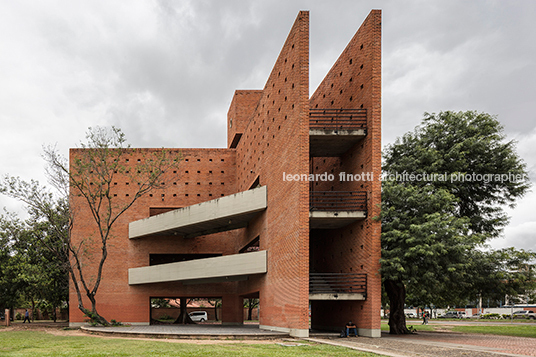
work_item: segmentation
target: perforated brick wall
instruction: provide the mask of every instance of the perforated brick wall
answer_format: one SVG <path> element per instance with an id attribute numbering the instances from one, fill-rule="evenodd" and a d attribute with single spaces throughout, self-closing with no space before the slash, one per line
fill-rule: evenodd
<path id="1" fill-rule="evenodd" d="M 292 330 L 308 331 L 309 325 L 309 270 L 332 272 L 358 272 L 368 274 L 367 297 L 364 302 L 312 302 L 313 327 L 340 328 L 350 317 L 363 329 L 379 329 L 380 291 L 379 265 L 380 249 L 380 222 L 371 219 L 379 214 L 380 184 L 378 180 L 366 182 L 313 182 L 284 180 L 284 174 L 332 173 L 347 172 L 351 173 L 370 172 L 380 177 L 381 83 L 381 11 L 374 10 L 368 17 L 314 94 L 309 99 L 309 12 L 299 12 L 263 90 L 239 90 L 234 93 L 227 117 L 229 149 L 170 149 L 172 154 L 183 159 L 177 169 L 166 173 L 168 180 L 161 188 L 141 198 L 117 221 L 110 242 L 101 285 L 98 294 L 98 310 L 105 318 L 128 322 L 148 323 L 150 318 L 150 297 L 224 297 L 222 315 L 225 322 L 237 323 L 241 321 L 241 300 L 247 296 L 258 296 L 260 300 L 260 324 Z M 189 239 L 173 236 L 156 236 L 128 240 L 128 223 L 160 212 L 195 204 L 249 189 L 257 185 L 267 186 L 268 208 L 251 221 L 247 228 Z M 178 282 L 128 286 L 128 268 L 149 266 L 149 254 L 236 254 L 257 237 L 260 249 L 268 251 L 267 274 L 250 276 L 248 281 L 189 285 Z M 309 108 L 362 108 L 367 110 L 367 136 L 339 158 L 309 158 Z M 327 191 L 366 191 L 368 218 L 341 229 L 324 231 L 309 229 L 309 189 Z M 87 241 L 83 264 L 85 268 L 96 268 L 100 255 L 98 243 L 90 243 L 96 236 L 95 225 L 82 198 L 74 195 L 71 202 L 77 213 L 73 235 L 73 242 Z M 135 193 L 134 182 L 119 174 L 112 188 L 114 199 L 124 203 Z M 131 169 L 156 149 L 132 149 L 130 159 L 123 164 Z M 71 285 L 70 322 L 81 322 L 85 319 L 78 310 L 74 290 Z M 73 161 L 81 152 L 74 148 L 70 154 Z"/>
<path id="2" fill-rule="evenodd" d="M 315 191 L 367 191 L 367 218 L 338 230 L 316 230 L 311 232 L 311 268 L 318 272 L 367 273 L 367 299 L 362 302 L 342 302 L 316 301 L 312 302 L 312 328 L 338 328 L 350 320 L 354 321 L 360 329 L 380 329 L 381 283 L 379 272 L 381 222 L 373 218 L 379 217 L 379 207 L 381 200 L 381 90 L 381 10 L 373 10 L 369 15 L 311 98 L 311 108 L 367 109 L 367 135 L 351 149 L 339 158 L 312 158 L 310 164 L 312 173 L 334 173 L 336 179 L 332 182 L 316 182 L 312 184 Z M 354 174 L 369 173 L 365 181 L 340 181 L 339 176 L 340 172 Z"/>

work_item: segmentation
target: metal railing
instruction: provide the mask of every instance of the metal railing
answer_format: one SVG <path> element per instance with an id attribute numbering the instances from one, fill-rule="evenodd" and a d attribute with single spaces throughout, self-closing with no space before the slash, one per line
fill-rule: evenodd
<path id="1" fill-rule="evenodd" d="M 367 193 L 363 191 L 309 191 L 310 199 L 310 210 L 325 211 L 367 211 Z"/>
<path id="2" fill-rule="evenodd" d="M 367 119 L 367 109 L 316 109 L 310 109 L 310 119 L 309 121 L 310 129 L 333 130 L 351 130 L 366 129 Z"/>
<path id="3" fill-rule="evenodd" d="M 358 293 L 363 294 L 366 298 L 367 286 L 367 274 L 349 273 L 309 273 L 309 294 L 325 294 L 348 293 Z"/>

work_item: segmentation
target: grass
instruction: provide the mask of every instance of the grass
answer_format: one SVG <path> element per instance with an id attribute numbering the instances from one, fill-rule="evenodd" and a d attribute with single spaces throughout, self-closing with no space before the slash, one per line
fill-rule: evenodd
<path id="1" fill-rule="evenodd" d="M 454 332 L 469 333 L 474 333 L 487 334 L 500 335 L 522 337 L 529 337 L 536 338 L 536 325 L 530 325 L 522 324 L 517 326 L 509 325 L 504 325 L 500 326 L 496 325 L 492 325 L 460 326 L 451 326 L 451 330 Z"/>
<path id="2" fill-rule="evenodd" d="M 435 330 L 434 326 L 428 325 L 424 325 L 417 323 L 412 323 L 408 321 L 406 324 L 409 330 L 411 326 L 415 331 L 435 331 Z M 381 330 L 384 331 L 389 331 L 389 326 L 386 322 L 382 322 L 381 326 Z"/>
<path id="3" fill-rule="evenodd" d="M 233 343 L 217 344 L 206 344 L 174 343 L 162 341 L 147 341 L 124 339 L 112 339 L 88 336 L 55 336 L 44 332 L 34 331 L 1 331 L 0 356 L 30 356 L 34 357 L 45 356 L 204 356 L 209 355 L 214 357 L 221 356 L 314 356 L 349 356 L 370 357 L 378 355 L 351 350 L 346 348 L 326 345 L 305 343 L 300 346 L 282 346 L 276 343 L 262 344 Z"/>
<path id="4" fill-rule="evenodd" d="M 513 324 L 496 325 L 486 324 L 486 323 L 475 325 L 447 325 L 437 324 L 429 325 L 413 324 L 409 320 L 406 325 L 409 329 L 411 325 L 417 332 L 422 331 L 427 331 L 448 330 L 453 332 L 486 334 L 510 336 L 536 338 L 536 324 L 521 324 L 511 325 Z M 381 331 L 389 331 L 389 327 L 386 321 L 381 323 Z"/>

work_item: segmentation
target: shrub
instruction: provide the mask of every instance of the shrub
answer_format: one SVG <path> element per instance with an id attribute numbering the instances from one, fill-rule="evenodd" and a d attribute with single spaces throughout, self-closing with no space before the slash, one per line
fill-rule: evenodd
<path id="1" fill-rule="evenodd" d="M 500 319 L 503 317 L 500 314 L 496 313 L 488 313 L 490 314 L 486 314 L 482 315 L 482 318 L 485 319 Z"/>
<path id="2" fill-rule="evenodd" d="M 163 314 L 159 319 L 160 320 L 173 320 L 175 319 L 171 316 L 167 314 Z"/>
<path id="3" fill-rule="evenodd" d="M 89 318 L 85 321 L 91 326 L 98 326 L 99 324 L 97 319 L 97 315 L 89 311 L 85 313 L 84 317 Z"/>

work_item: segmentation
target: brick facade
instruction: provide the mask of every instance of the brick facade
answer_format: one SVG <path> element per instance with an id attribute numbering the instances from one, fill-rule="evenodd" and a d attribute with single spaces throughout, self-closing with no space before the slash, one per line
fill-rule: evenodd
<path id="1" fill-rule="evenodd" d="M 239 90 L 235 92 L 228 113 L 228 149 L 170 149 L 173 155 L 181 156 L 179 168 L 168 175 L 165 187 L 139 199 L 116 223 L 103 273 L 103 280 L 97 295 L 98 311 L 106 318 L 131 323 L 150 323 L 150 297 L 219 297 L 223 299 L 222 320 L 227 323 L 242 323 L 242 301 L 244 297 L 258 296 L 260 300 L 259 319 L 261 327 L 279 329 L 297 336 L 306 336 L 309 328 L 309 308 L 313 328 L 339 329 L 351 318 L 365 334 L 380 329 L 380 223 L 372 218 L 379 215 L 380 192 L 381 118 L 381 12 L 375 9 L 370 14 L 314 94 L 309 98 L 309 14 L 306 10 L 299 13 L 263 90 Z M 188 206 L 247 190 L 258 185 L 267 187 L 267 208 L 250 221 L 247 227 L 188 239 L 182 237 L 161 235 L 140 239 L 128 240 L 128 223 L 165 211 Z M 251 276 L 245 281 L 198 284 L 191 285 L 180 282 L 128 285 L 128 268 L 149 266 L 149 254 L 236 254 L 257 237 L 260 250 L 267 250 L 267 274 Z M 366 136 L 339 157 L 310 157 L 310 108 L 363 109 L 367 111 Z M 363 191 L 367 193 L 367 218 L 336 229 L 310 229 L 310 191 Z M 309 273 L 313 272 L 360 273 L 367 275 L 366 299 L 359 301 L 309 301 Z M 284 180 L 284 174 L 324 173 L 372 173 L 376 180 L 363 182 L 310 182 L 299 180 Z M 72 205 L 78 211 L 72 236 L 75 243 L 93 236 L 96 228 L 81 197 L 72 194 Z M 113 188 L 114 200 L 127 200 L 134 184 L 119 174 Z M 84 319 L 77 308 L 75 291 L 71 285 L 70 319 L 72 323 L 83 323 Z M 131 167 L 153 149 L 131 149 L 131 156 L 125 167 Z M 99 257 L 98 244 L 88 244 L 87 252 Z M 95 268 L 96 260 L 87 254 L 84 265 Z M 71 149 L 71 161 L 80 155 L 79 149 Z"/>

